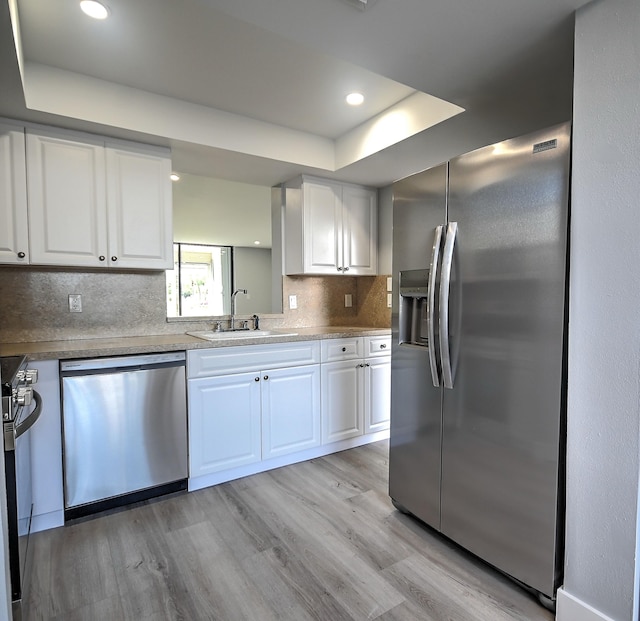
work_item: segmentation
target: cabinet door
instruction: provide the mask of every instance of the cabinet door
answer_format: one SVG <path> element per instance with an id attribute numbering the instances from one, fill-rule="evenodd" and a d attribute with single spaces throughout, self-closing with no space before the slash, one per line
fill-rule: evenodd
<path id="1" fill-rule="evenodd" d="M 171 269 L 173 265 L 172 242 L 172 194 L 170 177 L 171 161 L 166 150 L 109 146 L 106 150 L 107 166 L 107 200 L 109 231 L 109 249 L 108 258 L 111 267 L 147 269 Z"/>
<path id="2" fill-rule="evenodd" d="M 189 440 L 189 475 L 193 477 L 225 470 L 259 461 L 261 457 L 260 375 L 256 372 L 225 376 L 188 380 Z"/>
<path id="3" fill-rule="evenodd" d="M 376 191 L 371 189 L 347 185 L 343 187 L 342 196 L 343 213 L 342 217 L 343 229 L 343 270 L 348 275 L 377 275 L 377 198 Z"/>
<path id="4" fill-rule="evenodd" d="M 366 360 L 364 399 L 365 416 L 364 433 L 371 433 L 389 428 L 390 418 L 390 412 L 391 360 L 389 356 Z"/>
<path id="5" fill-rule="evenodd" d="M 364 412 L 362 394 L 363 371 L 362 360 L 341 361 L 322 365 L 322 397 L 321 401 L 322 419 L 322 440 L 324 444 L 362 435 Z"/>
<path id="6" fill-rule="evenodd" d="M 265 459 L 299 451 L 320 445 L 321 439 L 320 408 L 320 365 L 263 371 L 261 375 L 262 399 L 262 457 Z"/>
<path id="7" fill-rule="evenodd" d="M 27 177 L 31 263 L 37 264 L 100 267 L 106 265 L 107 245 L 107 223 L 106 214 L 104 149 L 102 143 L 79 142 L 65 138 L 58 134 L 43 135 L 27 132 Z"/>
<path id="8" fill-rule="evenodd" d="M 24 128 L 0 123 L 0 263 L 29 264 L 26 176 L 25 143 Z"/>
<path id="9" fill-rule="evenodd" d="M 337 184 L 305 181 L 303 185 L 304 251 L 304 273 L 315 274 L 339 274 L 342 270 L 342 223 L 341 186 Z"/>

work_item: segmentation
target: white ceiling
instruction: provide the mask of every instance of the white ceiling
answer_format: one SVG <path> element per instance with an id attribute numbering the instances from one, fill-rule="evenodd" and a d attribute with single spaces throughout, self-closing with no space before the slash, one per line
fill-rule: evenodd
<path id="1" fill-rule="evenodd" d="M 0 0 L 0 115 L 172 146 L 174 167 L 183 172 L 262 185 L 274 185 L 304 171 L 380 187 L 445 158 L 521 130 L 532 129 L 570 113 L 572 46 L 572 13 L 587 0 L 379 0 L 364 12 L 337 0 L 106 0 L 112 15 L 104 22 L 91 21 L 78 11 L 76 0 Z M 419 115 L 440 102 L 419 94 L 424 92 L 466 109 L 460 114 L 437 111 L 430 122 L 420 118 L 398 141 L 385 143 L 380 151 L 361 151 L 354 159 L 338 155 L 353 148 L 345 136 L 360 140 L 374 130 L 367 120 L 405 102 L 415 102 L 409 113 Z M 22 56 L 22 81 L 11 33 L 10 8 L 17 8 Z M 360 109 L 344 106 L 344 94 L 353 89 L 364 91 L 368 102 Z"/>

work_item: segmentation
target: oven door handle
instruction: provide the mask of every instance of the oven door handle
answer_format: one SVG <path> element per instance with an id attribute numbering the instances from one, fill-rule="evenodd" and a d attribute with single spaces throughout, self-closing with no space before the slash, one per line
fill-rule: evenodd
<path id="1" fill-rule="evenodd" d="M 41 415 L 42 407 L 42 399 L 38 392 L 34 390 L 33 393 L 33 398 L 36 404 L 35 409 L 30 413 L 28 417 L 15 427 L 15 438 L 17 439 L 32 427 Z"/>

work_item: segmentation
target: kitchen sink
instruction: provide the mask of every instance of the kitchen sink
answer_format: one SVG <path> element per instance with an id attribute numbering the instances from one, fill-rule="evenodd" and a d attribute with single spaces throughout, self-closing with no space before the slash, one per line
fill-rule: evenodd
<path id="1" fill-rule="evenodd" d="M 271 337 L 277 337 L 296 336 L 297 332 L 292 332 L 265 330 L 239 330 L 235 331 L 201 331 L 187 332 L 186 334 L 205 340 L 210 341 L 234 339 L 245 339 Z"/>

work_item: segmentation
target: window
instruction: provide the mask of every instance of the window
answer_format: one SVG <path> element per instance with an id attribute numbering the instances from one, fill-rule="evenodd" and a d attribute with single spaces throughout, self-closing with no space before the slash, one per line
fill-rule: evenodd
<path id="1" fill-rule="evenodd" d="M 169 317 L 195 317 L 224 315 L 229 314 L 232 277 L 233 252 L 230 246 L 197 245 L 180 243 L 174 243 L 174 269 L 167 272 L 167 313 Z"/>

